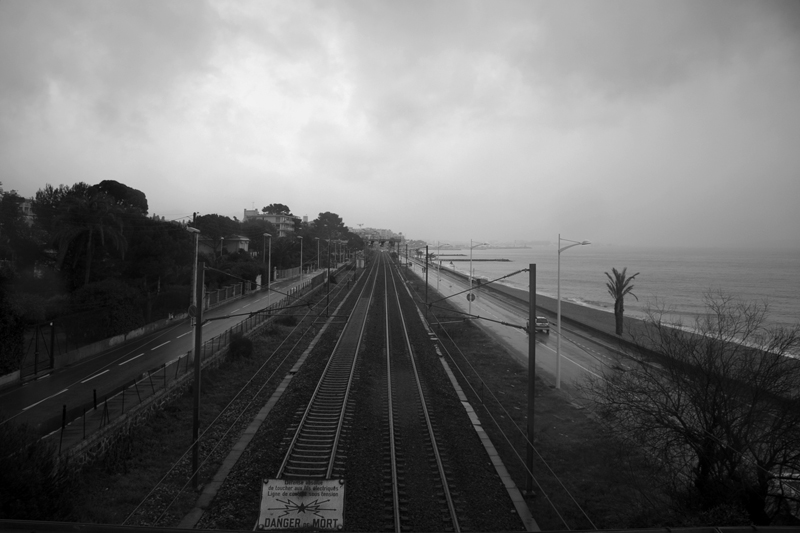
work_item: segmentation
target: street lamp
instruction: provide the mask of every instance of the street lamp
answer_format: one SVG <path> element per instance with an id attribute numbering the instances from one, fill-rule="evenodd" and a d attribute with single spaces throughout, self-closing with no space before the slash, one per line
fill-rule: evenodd
<path id="1" fill-rule="evenodd" d="M 196 288 L 197 272 L 197 267 L 199 248 L 199 238 L 200 230 L 192 227 L 187 226 L 187 231 L 194 234 L 195 238 L 195 254 L 193 262 L 192 290 L 192 303 L 196 309 L 197 304 L 195 286 Z"/>
<path id="2" fill-rule="evenodd" d="M 442 244 L 446 245 L 450 245 L 446 243 L 441 243 L 437 240 L 437 258 L 439 262 L 438 261 L 437 268 L 437 291 L 439 291 L 440 271 L 441 262 L 440 255 L 440 249 Z"/>
<path id="3" fill-rule="evenodd" d="M 262 234 L 265 238 L 269 238 L 269 256 L 268 260 L 267 279 L 267 297 L 269 297 L 271 274 L 271 234 L 267 233 Z"/>
<path id="4" fill-rule="evenodd" d="M 561 371 L 560 351 L 561 339 L 561 307 L 560 284 L 560 258 L 561 252 L 575 246 L 592 244 L 587 241 L 574 241 L 566 239 L 562 239 L 559 233 L 558 240 L 557 283 L 557 329 L 558 331 L 556 355 L 557 359 L 556 388 L 560 389 Z M 561 248 L 561 240 L 572 243 Z M 534 326 L 534 335 L 535 333 L 535 324 Z"/>
<path id="5" fill-rule="evenodd" d="M 331 239 L 330 234 L 327 241 L 327 255 L 328 253 L 327 262 L 326 285 L 326 318 L 329 314 L 330 286 L 330 276 L 331 254 Z"/>
<path id="6" fill-rule="evenodd" d="M 303 278 L 303 238 L 302 236 L 298 236 L 298 240 L 299 239 L 301 244 L 300 263 L 300 272 L 301 276 L 300 277 L 300 281 L 302 284 Z"/>
<path id="7" fill-rule="evenodd" d="M 317 241 L 317 256 L 316 260 L 317 268 L 319 268 L 320 262 L 320 241 L 319 237 L 318 237 L 313 238 Z"/>
<path id="8" fill-rule="evenodd" d="M 469 301 L 468 308 L 468 312 L 471 316 L 471 303 L 473 298 L 471 290 L 472 290 L 473 269 L 472 268 L 472 252 L 473 248 L 484 245 L 489 245 L 486 242 L 472 245 L 472 240 L 470 240 L 470 255 L 469 278 L 469 284 L 468 303 Z"/>

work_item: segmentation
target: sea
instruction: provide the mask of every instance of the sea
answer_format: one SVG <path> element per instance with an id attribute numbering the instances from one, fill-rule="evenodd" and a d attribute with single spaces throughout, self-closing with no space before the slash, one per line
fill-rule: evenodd
<path id="1" fill-rule="evenodd" d="M 607 290 L 605 273 L 626 268 L 628 276 L 637 274 L 633 282 L 633 293 L 638 299 L 630 295 L 625 298 L 625 316 L 646 317 L 648 309 L 664 309 L 664 319 L 672 323 L 691 326 L 699 315 L 707 311 L 705 299 L 709 293 L 721 293 L 744 302 L 766 303 L 768 307 L 766 325 L 791 327 L 800 323 L 800 249 L 647 248 L 591 244 L 572 247 L 561 252 L 560 271 L 561 299 L 613 313 L 613 301 Z M 511 248 L 491 247 L 473 248 L 472 253 L 473 276 L 493 280 L 536 264 L 536 293 L 556 299 L 558 290 L 558 248 L 555 243 Z M 440 249 L 442 264 L 465 273 L 469 272 L 470 249 Z M 527 290 L 530 281 L 527 270 L 498 282 Z M 488 259 L 504 259 L 508 261 L 485 261 Z"/>

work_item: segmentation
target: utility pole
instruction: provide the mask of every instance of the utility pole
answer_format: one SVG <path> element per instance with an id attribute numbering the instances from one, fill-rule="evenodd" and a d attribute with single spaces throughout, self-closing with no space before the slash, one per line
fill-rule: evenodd
<path id="1" fill-rule="evenodd" d="M 192 463 L 192 487 L 199 487 L 199 421 L 200 399 L 201 375 L 202 335 L 203 299 L 204 275 L 205 264 L 201 261 L 198 266 L 197 284 L 195 289 L 196 299 L 198 303 L 196 306 L 196 317 L 194 345 L 194 386 L 193 431 L 192 436 L 193 440 Z"/>

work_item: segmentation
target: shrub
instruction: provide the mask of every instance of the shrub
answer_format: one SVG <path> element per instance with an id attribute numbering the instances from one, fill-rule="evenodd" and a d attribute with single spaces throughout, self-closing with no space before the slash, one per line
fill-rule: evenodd
<path id="1" fill-rule="evenodd" d="M 297 325 L 297 318 L 293 315 L 284 315 L 286 316 L 281 316 L 276 319 L 275 323 L 280 325 L 289 327 L 293 327 Z"/>
<path id="2" fill-rule="evenodd" d="M 251 339 L 242 335 L 244 334 L 240 332 L 233 334 L 229 347 L 229 355 L 231 359 L 248 358 L 253 355 L 253 344 Z"/>
<path id="3" fill-rule="evenodd" d="M 91 311 L 80 314 L 71 315 L 63 318 L 64 323 L 73 327 L 70 333 L 70 340 L 79 345 L 129 332 L 143 326 L 145 321 L 139 301 L 140 294 L 134 289 L 117 280 L 109 279 L 99 282 L 91 283 L 82 287 L 73 293 L 71 302 L 74 310 L 91 309 Z"/>
<path id="4" fill-rule="evenodd" d="M 68 516 L 72 507 L 70 487 L 74 485 L 75 476 L 69 473 L 65 465 L 56 463 L 53 449 L 44 443 L 24 426 L 19 426 L 7 422 L 0 425 L 0 519 L 35 520 L 61 520 Z"/>

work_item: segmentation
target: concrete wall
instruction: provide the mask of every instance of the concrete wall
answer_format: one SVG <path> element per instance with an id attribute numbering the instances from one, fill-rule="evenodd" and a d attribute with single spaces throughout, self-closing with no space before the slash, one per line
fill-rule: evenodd
<path id="1" fill-rule="evenodd" d="M 157 321 L 127 333 L 96 342 L 59 355 L 55 359 L 55 369 L 59 369 L 99 354 L 114 346 L 139 337 L 180 321 L 187 319 L 187 315 L 183 313 L 170 319 L 165 319 Z"/>

